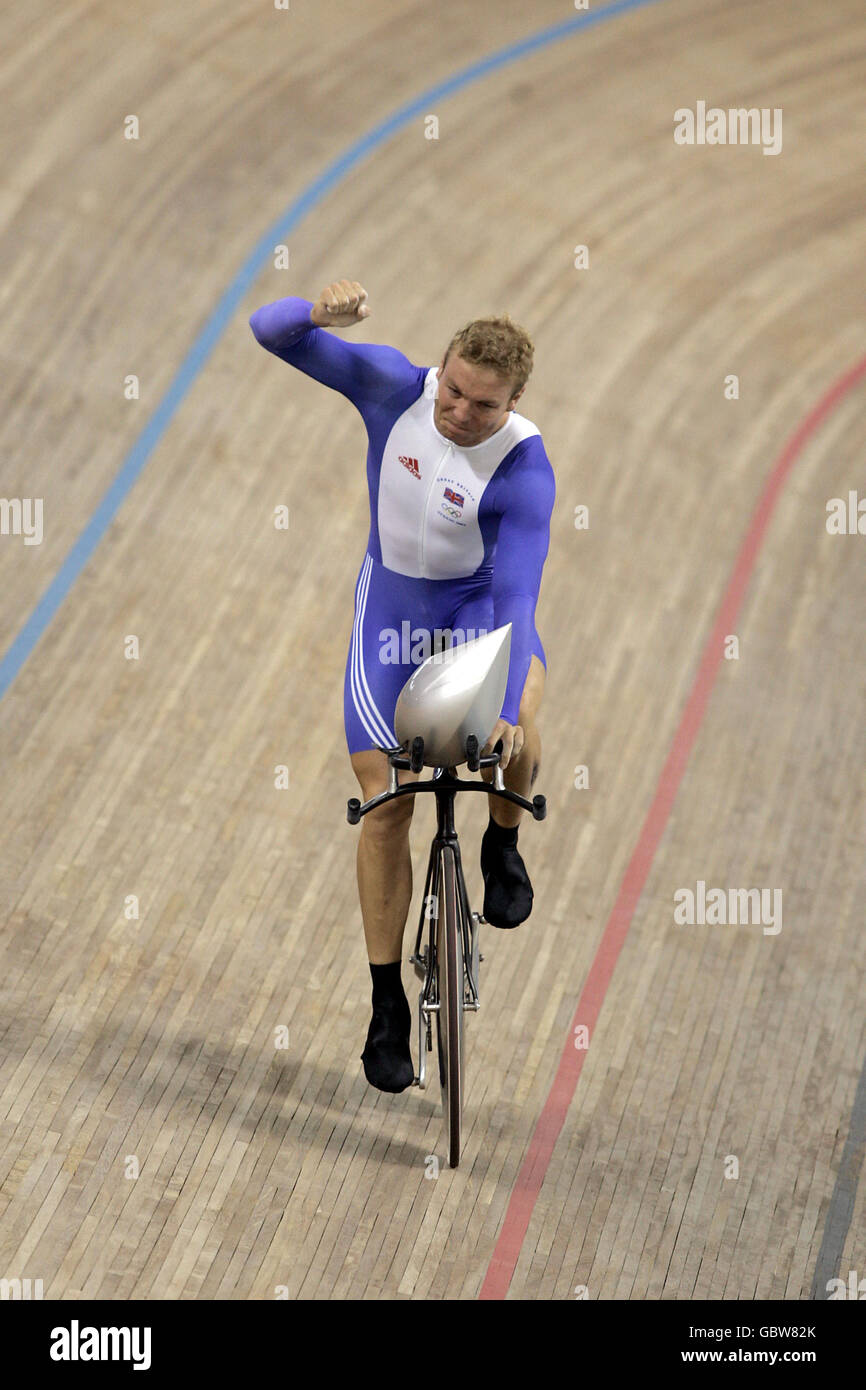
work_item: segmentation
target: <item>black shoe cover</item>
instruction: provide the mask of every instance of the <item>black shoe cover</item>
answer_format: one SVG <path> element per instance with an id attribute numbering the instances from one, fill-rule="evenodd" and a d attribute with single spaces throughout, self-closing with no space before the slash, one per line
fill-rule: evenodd
<path id="1" fill-rule="evenodd" d="M 389 999 L 374 1005 L 364 1051 L 361 1056 L 367 1081 L 376 1088 L 389 1093 L 400 1093 L 413 1083 L 415 1073 L 410 1049 L 411 1015 L 408 1002 L 403 994 L 402 998 Z"/>
<path id="2" fill-rule="evenodd" d="M 481 855 L 481 868 L 485 886 L 483 913 L 484 919 L 499 928 L 511 929 L 523 922 L 531 913 L 534 894 L 522 858 L 516 847 L 498 845 L 486 833 L 482 840 Z"/>

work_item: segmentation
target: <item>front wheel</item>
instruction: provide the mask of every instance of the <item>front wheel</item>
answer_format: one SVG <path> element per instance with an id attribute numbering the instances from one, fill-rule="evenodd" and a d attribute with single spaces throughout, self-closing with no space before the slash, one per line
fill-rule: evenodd
<path id="1" fill-rule="evenodd" d="M 436 967 L 438 992 L 437 1034 L 442 1092 L 450 1166 L 458 1166 L 461 1148 L 461 1133 L 464 1081 L 463 978 L 463 962 L 458 909 L 456 866 L 453 849 L 448 845 L 441 850 L 439 880 L 440 890 L 436 938 Z"/>

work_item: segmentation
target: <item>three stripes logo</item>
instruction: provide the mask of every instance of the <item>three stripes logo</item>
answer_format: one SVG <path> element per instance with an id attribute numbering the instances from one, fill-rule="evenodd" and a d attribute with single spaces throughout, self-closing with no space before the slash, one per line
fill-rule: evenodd
<path id="1" fill-rule="evenodd" d="M 398 458 L 400 463 L 414 476 L 420 479 L 419 460 L 410 456 L 400 455 Z"/>

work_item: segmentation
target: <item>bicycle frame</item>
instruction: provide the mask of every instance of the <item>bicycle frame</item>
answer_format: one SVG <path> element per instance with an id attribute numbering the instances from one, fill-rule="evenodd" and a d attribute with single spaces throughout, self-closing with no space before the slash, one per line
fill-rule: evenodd
<path id="1" fill-rule="evenodd" d="M 423 976 L 424 984 L 419 998 L 418 1033 L 419 1054 L 418 1073 L 412 1084 L 426 1088 L 426 1054 L 432 1050 L 432 1019 L 440 1013 L 439 974 L 441 962 L 437 960 L 437 931 L 441 896 L 440 869 L 444 856 L 453 855 L 453 883 L 462 965 L 462 988 L 457 996 L 462 1006 L 455 1017 L 451 1004 L 445 1012 L 454 1026 L 465 1010 L 477 1011 L 480 1005 L 478 982 L 479 950 L 479 925 L 485 919 L 470 908 L 454 819 L 454 802 L 457 791 L 475 791 L 513 802 L 540 820 L 546 816 L 546 799 L 538 794 L 530 801 L 505 787 L 500 760 L 501 740 L 490 755 L 483 756 L 478 753 L 478 740 L 472 735 L 466 740 L 467 766 L 474 773 L 485 767 L 493 767 L 493 783 L 458 779 L 456 766 L 435 767 L 431 779 L 399 784 L 396 776 L 399 768 L 419 773 L 423 765 L 423 740 L 414 738 L 410 757 L 405 754 L 405 746 L 380 749 L 389 759 L 389 788 L 362 805 L 357 798 L 348 799 L 347 820 L 356 825 L 363 815 L 397 797 L 433 793 L 437 801 L 437 830 L 431 845 L 418 930 L 410 961 Z M 447 913 L 443 931 L 453 981 L 455 956 L 450 926 L 454 902 Z M 460 1109 L 463 1099 L 457 1098 L 451 1166 L 459 1162 Z M 462 1022 L 456 1035 L 458 1041 L 460 1088 L 462 1094 Z M 440 1083 L 443 1063 L 441 1028 L 439 1036 Z M 425 922 L 429 930 L 426 949 L 422 951 Z M 452 869 L 446 864 L 448 877 Z"/>
<path id="2" fill-rule="evenodd" d="M 454 853 L 457 879 L 459 928 L 464 972 L 463 1010 L 477 1011 L 479 1006 L 477 937 L 480 915 L 471 911 L 463 872 L 459 844 L 454 823 L 454 797 L 461 784 L 453 768 L 436 768 L 431 780 L 437 801 L 437 831 L 431 845 L 415 948 L 409 959 L 424 975 L 424 985 L 419 1001 L 419 1065 L 415 1084 L 421 1089 L 426 1088 L 426 1053 L 432 1049 L 432 1016 L 439 1011 L 435 962 L 435 942 L 440 896 L 440 854 L 444 846 L 450 846 Z M 426 951 L 422 953 L 422 940 L 426 922 L 429 932 Z M 500 782 L 502 775 L 497 763 Z"/>

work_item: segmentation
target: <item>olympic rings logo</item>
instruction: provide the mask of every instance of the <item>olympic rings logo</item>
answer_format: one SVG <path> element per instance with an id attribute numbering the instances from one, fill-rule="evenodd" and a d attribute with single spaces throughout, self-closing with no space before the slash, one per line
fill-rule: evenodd
<path id="1" fill-rule="evenodd" d="M 455 519 L 462 519 L 462 512 L 457 508 L 444 504 L 443 503 L 441 510 L 443 515 Z"/>

